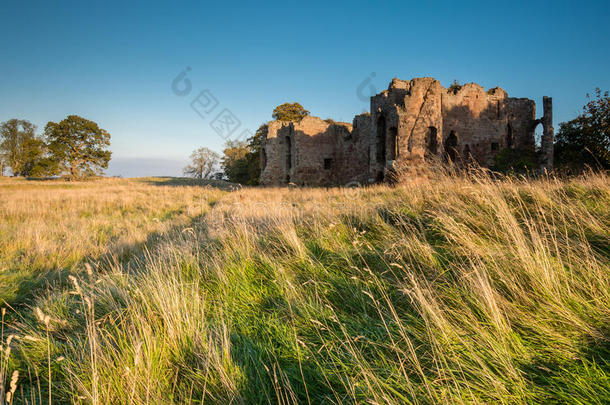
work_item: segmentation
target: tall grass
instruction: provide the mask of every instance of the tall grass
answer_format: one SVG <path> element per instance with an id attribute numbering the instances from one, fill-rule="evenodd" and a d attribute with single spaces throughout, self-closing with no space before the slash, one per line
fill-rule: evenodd
<path id="1" fill-rule="evenodd" d="M 186 225 L 203 214 L 208 207 L 208 202 L 220 198 L 222 192 L 216 189 L 182 186 L 165 186 L 167 179 L 146 179 L 138 180 L 104 179 L 88 182 L 30 181 L 0 177 L 0 286 L 0 302 L 5 301 L 12 305 L 28 303 L 33 294 L 50 283 L 66 279 L 69 272 L 84 261 L 104 263 L 128 258 L 138 254 L 162 234 L 178 225 Z"/>
<path id="2" fill-rule="evenodd" d="M 361 189 L 246 189 L 230 192 L 117 182 L 81 185 L 63 195 L 65 209 L 57 205 L 52 215 L 39 206 L 36 216 L 47 215 L 59 222 L 39 223 L 23 212 L 22 221 L 66 236 L 75 231 L 72 225 L 105 222 L 120 235 L 127 233 L 143 243 L 141 248 L 114 260 L 98 260 L 120 248 L 120 237 L 79 249 L 78 260 L 69 261 L 71 281 L 59 280 L 46 289 L 39 289 L 28 304 L 50 317 L 46 325 L 36 320 L 29 306 L 18 307 L 10 329 L 22 337 L 8 367 L 30 376 L 21 380 L 24 398 L 40 384 L 41 402 L 45 401 L 51 374 L 53 402 L 106 404 L 117 403 L 514 403 L 549 402 L 607 403 L 610 399 L 610 234 L 610 185 L 606 175 L 591 175 L 567 181 L 553 179 L 493 181 L 485 177 L 438 176 L 425 183 Z M 159 209 L 158 192 L 166 196 L 166 206 L 188 206 L 191 200 L 204 201 L 175 221 L 165 221 L 157 238 L 147 241 L 144 233 L 162 225 L 142 220 L 129 226 L 124 222 Z M 96 212 L 86 221 L 73 219 L 77 200 L 92 194 L 116 198 L 110 207 L 123 206 L 129 213 L 117 219 L 113 210 Z M 26 246 L 23 254 L 45 263 L 45 254 Z M 64 250 L 53 250 L 54 236 L 45 236 L 57 261 L 64 260 Z M 34 232 L 15 229 L 20 244 L 31 240 Z M 79 239 L 92 241 L 88 231 L 81 231 Z M 23 199 L 35 197 L 17 188 Z M 84 205 L 94 210 L 95 201 Z"/>

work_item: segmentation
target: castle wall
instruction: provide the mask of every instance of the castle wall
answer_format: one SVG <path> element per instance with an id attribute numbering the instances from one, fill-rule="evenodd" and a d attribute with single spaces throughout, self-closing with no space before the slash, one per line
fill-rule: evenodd
<path id="1" fill-rule="evenodd" d="M 370 181 L 382 181 L 387 171 L 400 164 L 404 166 L 417 165 L 424 159 L 426 150 L 426 138 L 432 134 L 436 140 L 437 150 L 436 155 L 440 155 L 442 138 L 442 87 L 439 82 L 431 78 L 424 78 L 408 81 L 394 79 L 390 85 L 389 89 L 371 98 L 371 115 L 373 128 L 372 132 L 371 149 L 372 162 L 370 169 Z"/>
<path id="2" fill-rule="evenodd" d="M 424 161 L 452 161 L 459 166 L 474 162 L 486 167 L 493 165 L 495 155 L 505 148 L 534 150 L 534 131 L 537 124 L 542 123 L 544 127 L 545 166 L 552 165 L 552 110 L 550 98 L 544 98 L 545 107 L 543 119 L 537 120 L 535 102 L 524 98 L 510 98 L 502 88 L 486 90 L 473 82 L 458 88 L 445 88 L 434 78 L 417 78 L 409 81 L 394 79 L 388 88 L 371 98 L 371 113 L 355 116 L 353 124 L 328 122 L 315 117 L 306 117 L 300 122 L 271 122 L 264 148 L 267 160 L 260 179 L 263 184 L 285 184 L 292 182 L 298 185 L 344 185 L 350 182 L 368 183 L 383 181 L 397 168 L 421 168 Z"/>
<path id="3" fill-rule="evenodd" d="M 534 137 L 533 130 L 535 118 L 535 106 L 533 100 L 508 98 L 505 91 L 501 89 L 495 89 L 494 94 L 489 94 L 479 85 L 472 83 L 466 85 L 455 94 L 447 91 L 443 93 L 443 144 L 453 130 L 457 137 L 457 162 L 474 160 L 480 165 L 489 167 L 493 165 L 495 155 L 505 148 L 534 149 Z"/>
<path id="4" fill-rule="evenodd" d="M 334 172 L 333 163 L 336 164 L 335 149 L 336 127 L 316 117 L 305 117 L 301 122 L 292 124 L 294 131 L 295 163 L 290 173 L 290 181 L 298 185 L 334 185 Z M 330 159 L 330 166 L 325 167 L 325 160 Z"/>
<path id="5" fill-rule="evenodd" d="M 365 180 L 368 167 L 368 154 L 370 126 L 367 119 L 355 117 L 356 129 L 354 130 L 351 124 L 325 121 L 319 118 L 308 116 L 297 122 L 285 122 L 273 121 L 269 123 L 267 137 L 263 147 L 263 153 L 266 161 L 261 174 L 261 184 L 278 185 L 286 184 L 327 186 Z"/>
<path id="6" fill-rule="evenodd" d="M 343 131 L 337 134 L 336 140 L 335 167 L 335 184 L 344 185 L 355 182 L 362 184 L 366 184 L 368 177 L 370 150 L 370 144 L 371 122 L 369 114 L 362 114 L 355 117 L 350 131 Z"/>
<path id="7" fill-rule="evenodd" d="M 272 185 L 279 185 L 284 184 L 286 175 L 284 165 L 285 163 L 282 157 L 284 157 L 284 146 L 279 137 L 278 138 L 278 133 L 285 124 L 277 121 L 272 121 L 267 124 L 267 135 L 262 148 L 261 165 L 261 184 Z"/>
<path id="8" fill-rule="evenodd" d="M 554 153 L 554 133 L 552 113 L 552 98 L 544 96 L 543 99 L 543 107 L 544 115 L 540 121 L 543 126 L 543 135 L 541 141 L 541 149 L 543 160 L 543 168 L 549 170 L 553 168 Z"/>

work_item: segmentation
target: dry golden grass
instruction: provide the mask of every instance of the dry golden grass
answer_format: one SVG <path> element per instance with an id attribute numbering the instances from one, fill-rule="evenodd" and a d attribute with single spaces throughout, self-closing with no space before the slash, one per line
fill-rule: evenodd
<path id="1" fill-rule="evenodd" d="M 13 304 L 29 298 L 27 291 L 18 292 L 19 288 L 42 287 L 47 281 L 57 279 L 57 273 L 67 270 L 84 261 L 111 261 L 137 254 L 156 238 L 176 226 L 185 225 L 207 212 L 210 201 L 216 201 L 223 193 L 217 189 L 188 186 L 166 186 L 167 179 L 140 179 L 136 180 L 104 179 L 89 182 L 33 181 L 0 177 L 0 283 L 3 287 L 0 291 L 0 300 Z"/>
<path id="2" fill-rule="evenodd" d="M 3 289 L 14 308 L 5 328 L 13 335 L 12 354 L 0 358 L 0 376 L 10 390 L 9 373 L 19 369 L 20 388 L 14 394 L 20 401 L 105 404 L 116 403 L 511 403 L 556 402 L 602 403 L 610 400 L 610 183 L 605 175 L 591 175 L 566 181 L 552 179 L 492 181 L 484 176 L 460 177 L 435 175 L 426 183 L 351 189 L 243 189 L 231 192 L 196 186 L 161 186 L 162 180 L 109 180 L 78 184 L 0 181 L 2 229 L 0 243 L 8 247 L 0 274 L 0 284 L 17 279 L 17 287 Z M 39 272 L 59 271 L 48 288 L 40 283 L 21 288 Z"/>

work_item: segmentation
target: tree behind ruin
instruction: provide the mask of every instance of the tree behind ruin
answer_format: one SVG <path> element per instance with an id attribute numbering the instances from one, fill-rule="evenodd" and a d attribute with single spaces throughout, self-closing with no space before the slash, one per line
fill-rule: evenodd
<path id="1" fill-rule="evenodd" d="M 560 128 L 556 136 L 555 151 L 555 163 L 558 168 L 572 172 L 578 172 L 587 167 L 605 170 L 610 169 L 610 98 L 607 92 L 602 93 L 599 88 L 595 92 L 595 96 L 583 108 L 583 113 L 573 120 L 559 124 Z"/>
<path id="2" fill-rule="evenodd" d="M 211 179 L 216 168 L 220 160 L 220 156 L 215 152 L 210 149 L 205 147 L 202 147 L 194 150 L 190 157 L 191 163 L 184 168 L 183 173 L 190 177 L 201 179 Z"/>
<path id="3" fill-rule="evenodd" d="M 272 117 L 276 120 L 283 121 L 299 121 L 306 116 L 307 116 L 311 113 L 307 110 L 305 110 L 301 104 L 294 102 L 296 103 L 285 103 L 278 106 L 274 109 L 272 113 Z"/>

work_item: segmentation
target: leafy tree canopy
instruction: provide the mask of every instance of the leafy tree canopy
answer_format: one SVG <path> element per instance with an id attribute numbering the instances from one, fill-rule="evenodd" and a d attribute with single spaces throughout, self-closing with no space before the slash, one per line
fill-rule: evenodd
<path id="1" fill-rule="evenodd" d="M 454 80 L 451 85 L 447 88 L 447 92 L 450 93 L 456 94 L 461 90 L 463 86 L 456 80 Z"/>
<path id="2" fill-rule="evenodd" d="M 494 158 L 494 164 L 492 168 L 494 170 L 502 173 L 513 174 L 526 174 L 531 173 L 536 170 L 539 165 L 539 157 L 536 151 L 524 149 L 516 149 L 504 148 Z"/>
<path id="3" fill-rule="evenodd" d="M 310 114 L 310 112 L 304 109 L 303 106 L 296 102 L 294 103 L 285 103 L 276 107 L 273 111 L 272 116 L 275 120 L 284 121 L 299 121 Z"/>
<path id="4" fill-rule="evenodd" d="M 99 174 L 107 167 L 111 157 L 111 153 L 107 148 L 110 144 L 110 135 L 106 130 L 99 128 L 97 123 L 75 115 L 70 115 L 59 123 L 49 122 L 45 128 L 45 134 L 47 138 L 49 150 L 57 164 L 60 171 L 67 172 L 72 179 Z"/>
<path id="5" fill-rule="evenodd" d="M 213 177 L 216 168 L 220 160 L 220 156 L 209 148 L 203 147 L 193 151 L 190 157 L 191 163 L 184 168 L 184 174 L 188 176 L 200 179 L 209 179 Z"/>
<path id="6" fill-rule="evenodd" d="M 574 172 L 580 171 L 587 167 L 602 169 L 606 170 L 610 169 L 610 98 L 607 92 L 602 93 L 598 87 L 593 98 L 587 95 L 591 99 L 583 108 L 583 113 L 575 119 L 561 124 L 555 140 L 555 164 L 557 168 Z"/>
<path id="7" fill-rule="evenodd" d="M 261 153 L 263 142 L 266 136 L 268 128 L 265 123 L 259 127 L 254 135 L 245 141 L 230 141 L 226 144 L 222 161 L 223 170 L 229 181 L 249 185 L 257 185 L 260 183 L 261 165 Z"/>
<path id="8" fill-rule="evenodd" d="M 250 151 L 248 144 L 244 141 L 227 141 L 223 153 L 222 164 L 223 170 L 229 181 L 242 184 L 248 184 L 250 179 L 248 173 L 248 161 L 247 157 Z"/>
<path id="9" fill-rule="evenodd" d="M 3 164 L 10 168 L 13 176 L 30 176 L 37 163 L 42 157 L 45 151 L 45 146 L 44 141 L 35 135 L 36 127 L 27 120 L 12 119 L 5 122 L 0 125 L 0 153 Z"/>

